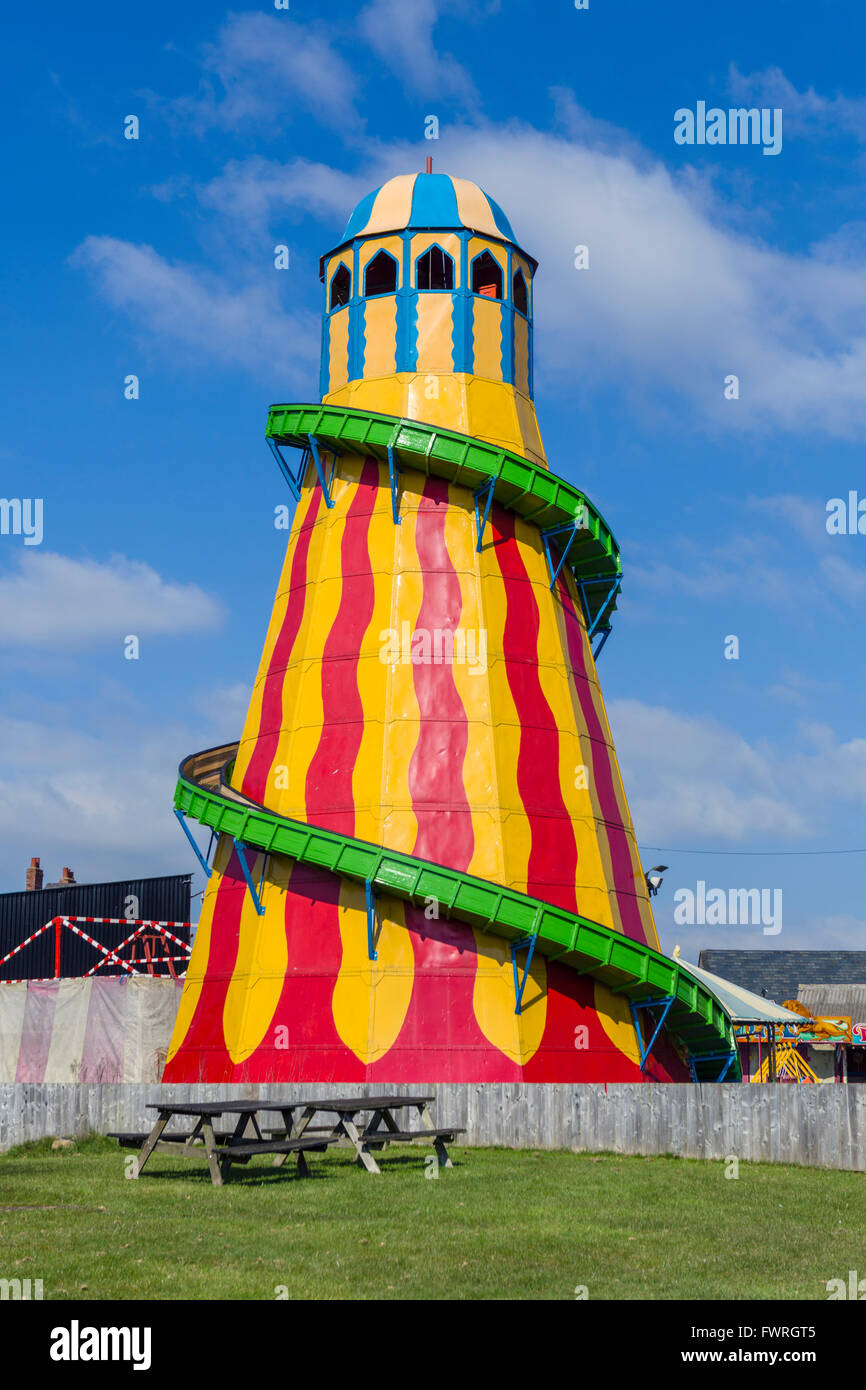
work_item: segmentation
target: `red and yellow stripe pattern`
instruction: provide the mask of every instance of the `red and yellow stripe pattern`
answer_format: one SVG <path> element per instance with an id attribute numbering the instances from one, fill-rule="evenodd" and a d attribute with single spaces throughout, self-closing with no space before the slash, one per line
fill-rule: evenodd
<path id="1" fill-rule="evenodd" d="M 538 530 L 495 503 L 482 551 L 478 553 L 472 493 L 421 473 L 401 475 L 400 525 L 393 524 L 387 468 L 372 458 L 344 456 L 335 462 L 330 510 L 311 468 L 305 481 L 234 771 L 234 787 L 279 813 L 413 854 L 546 899 L 656 947 L 658 943 L 580 604 L 565 570 L 552 592 Z M 566 1081 L 663 1079 L 681 1075 L 680 1059 L 660 1044 L 643 1074 L 628 1006 L 599 984 L 536 955 L 520 1015 L 515 1014 L 511 958 L 506 942 L 449 919 L 435 901 L 419 908 L 386 898 L 377 902 L 377 960 L 369 960 L 363 889 L 329 874 L 260 855 L 250 867 L 257 882 L 264 868 L 263 916 L 256 915 L 230 841 L 218 845 L 165 1073 L 165 1081 Z"/>

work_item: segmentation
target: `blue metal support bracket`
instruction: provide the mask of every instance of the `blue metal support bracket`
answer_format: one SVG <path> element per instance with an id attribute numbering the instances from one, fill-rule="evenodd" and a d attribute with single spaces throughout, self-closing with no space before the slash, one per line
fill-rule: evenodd
<path id="1" fill-rule="evenodd" d="M 587 637 L 591 638 L 612 604 L 623 585 L 623 574 L 590 574 L 588 575 L 575 575 L 587 623 Z M 589 603 L 587 597 L 587 584 L 607 584 L 607 593 L 602 604 L 591 623 L 589 623 Z"/>
<path id="2" fill-rule="evenodd" d="M 574 540 L 579 531 L 586 528 L 586 509 L 582 508 L 581 515 L 572 522 L 564 523 L 545 530 L 541 532 L 542 539 L 549 570 L 551 574 L 550 588 L 552 590 Z M 553 559 L 550 547 L 550 539 L 566 532 L 570 533 L 557 563 L 554 568 Z"/>
<path id="3" fill-rule="evenodd" d="M 206 858 L 208 857 L 202 855 L 200 849 L 186 823 L 184 814 L 179 808 L 174 808 L 174 813 L 196 855 L 198 860 L 201 865 L 206 878 L 210 877 L 212 869 Z M 213 832 L 211 838 L 211 844 L 213 839 Z"/>
<path id="4" fill-rule="evenodd" d="M 488 482 L 479 487 L 474 494 L 477 537 L 476 551 L 481 553 L 483 546 L 483 536 L 490 512 L 494 493 L 495 477 Z M 479 504 L 481 497 L 486 498 L 483 520 L 481 517 Z"/>
<path id="5" fill-rule="evenodd" d="M 399 514 L 399 504 L 398 479 L 399 467 L 397 463 L 393 444 L 388 444 L 388 459 L 392 506 L 392 518 L 395 525 L 402 523 Z"/>
<path id="6" fill-rule="evenodd" d="M 697 1064 L 702 1063 L 722 1061 L 723 1065 L 721 1071 L 716 1079 L 716 1084 L 723 1081 L 736 1057 L 736 1052 L 732 1050 L 728 1052 L 719 1052 L 700 1055 L 696 1058 L 692 1055 L 689 1056 L 688 1061 L 693 1081 L 697 1083 L 700 1079 L 697 1073 Z"/>
<path id="7" fill-rule="evenodd" d="M 674 995 L 666 995 L 638 1001 L 631 1001 L 630 1005 L 641 1053 L 640 1071 L 644 1070 L 646 1062 L 663 1025 L 668 1012 L 675 999 Z M 663 1005 L 662 1013 L 656 1023 L 655 1029 L 648 1044 L 644 1045 L 638 1015 L 638 1009 L 650 1009 L 659 1005 Z M 654 1021 L 651 1013 L 649 1018 Z"/>
<path id="8" fill-rule="evenodd" d="M 365 882 L 368 946 L 368 958 L 372 961 L 377 960 L 377 951 L 375 945 L 375 898 L 372 880 L 368 879 Z"/>
<path id="9" fill-rule="evenodd" d="M 234 845 L 246 881 L 247 887 L 253 900 L 257 915 L 262 916 L 265 911 L 261 898 L 261 891 L 264 878 L 264 862 L 263 860 L 262 878 L 257 892 L 254 884 L 247 860 L 245 847 L 240 839 L 234 838 Z"/>
<path id="10" fill-rule="evenodd" d="M 598 630 L 601 635 L 599 640 L 593 652 L 593 659 L 597 662 L 599 657 L 612 630 L 611 624 L 608 624 L 607 626 Z"/>
<path id="11" fill-rule="evenodd" d="M 515 999 L 515 1014 L 519 1015 L 522 1011 L 522 1001 L 525 988 L 529 976 L 532 959 L 538 935 L 533 934 L 511 943 L 511 953 L 514 979 Z M 523 948 L 528 948 L 522 981 L 519 977 L 516 952 Z"/>
<path id="12" fill-rule="evenodd" d="M 299 479 L 294 476 L 289 465 L 283 456 L 276 441 L 268 435 L 267 442 L 282 474 L 296 503 L 300 501 L 300 492 Z M 301 467 L 305 469 L 306 451 Z M 303 476 L 302 471 L 299 476 Z"/>
<path id="13" fill-rule="evenodd" d="M 318 442 L 313 434 L 309 434 L 308 439 L 327 507 L 332 509 L 335 504 L 330 494 L 329 486 L 326 479 L 323 465 L 318 446 Z"/>

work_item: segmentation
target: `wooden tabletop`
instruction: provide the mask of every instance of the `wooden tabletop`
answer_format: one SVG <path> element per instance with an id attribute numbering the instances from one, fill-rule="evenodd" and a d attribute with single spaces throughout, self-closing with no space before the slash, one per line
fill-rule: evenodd
<path id="1" fill-rule="evenodd" d="M 251 1114 L 258 1112 L 278 1112 L 305 1107 L 313 1107 L 319 1111 L 352 1112 L 383 1109 L 394 1109 L 425 1104 L 434 1101 L 434 1096 L 377 1095 L 373 1096 L 333 1097 L 315 1097 L 277 1101 L 247 1099 L 194 1102 L 170 1101 L 148 1104 L 146 1108 L 172 1114 L 194 1116 L 218 1116 L 226 1113 Z"/>

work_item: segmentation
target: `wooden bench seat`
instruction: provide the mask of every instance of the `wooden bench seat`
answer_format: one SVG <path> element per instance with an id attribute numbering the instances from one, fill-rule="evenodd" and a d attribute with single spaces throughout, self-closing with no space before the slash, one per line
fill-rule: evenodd
<path id="1" fill-rule="evenodd" d="M 453 1128 L 443 1128 L 441 1129 L 426 1129 L 399 1131 L 378 1130 L 361 1136 L 366 1144 L 382 1142 L 408 1142 L 418 1139 L 426 1139 L 432 1141 L 438 1139 L 453 1142 L 455 1135 L 465 1133 L 465 1129 Z"/>
<path id="2" fill-rule="evenodd" d="M 110 1132 L 105 1136 L 116 1139 L 121 1147 L 132 1147 L 140 1149 L 149 1137 L 149 1134 L 137 1133 Z M 158 1143 L 166 1142 L 180 1144 L 186 1144 L 193 1138 L 193 1132 L 179 1133 L 164 1130 L 160 1136 Z M 227 1142 L 232 1138 L 232 1131 L 214 1132 L 214 1138 L 218 1143 Z M 204 1142 L 203 1134 L 200 1130 L 195 1136 L 196 1141 Z"/>
<path id="3" fill-rule="evenodd" d="M 220 1158 L 250 1157 L 259 1154 L 275 1154 L 305 1151 L 312 1152 L 325 1152 L 328 1146 L 334 1139 L 304 1136 L 296 1139 L 257 1141 L 243 1141 L 218 1147 L 216 1151 Z"/>

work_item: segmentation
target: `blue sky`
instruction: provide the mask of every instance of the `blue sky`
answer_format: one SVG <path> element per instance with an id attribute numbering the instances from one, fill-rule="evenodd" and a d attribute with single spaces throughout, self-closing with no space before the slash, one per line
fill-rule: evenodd
<path id="1" fill-rule="evenodd" d="M 272 511 L 285 498 L 262 436 L 268 403 L 317 396 L 319 254 L 337 241 L 355 200 L 389 176 L 424 166 L 474 179 L 505 207 L 521 243 L 540 260 L 536 304 L 536 401 L 551 468 L 587 488 L 624 548 L 625 591 L 600 670 L 645 864 L 671 865 L 656 906 L 663 944 L 695 960 L 701 945 L 866 947 L 865 855 L 814 852 L 864 848 L 866 536 L 828 536 L 826 500 L 866 488 L 866 287 L 864 17 L 853 0 L 703 6 L 685 22 L 682 7 L 636 3 L 506 0 L 374 0 L 360 5 L 155 3 L 145 13 L 107 4 L 46 4 L 7 24 L 5 187 L 12 192 L 0 230 L 5 317 L 0 496 L 44 498 L 43 544 L 0 535 L 0 891 L 20 887 L 31 854 L 40 854 L 51 879 L 70 863 L 81 880 L 186 870 L 191 856 L 170 812 L 176 765 L 184 753 L 238 736 L 285 545 Z M 753 146 L 677 146 L 673 112 L 698 103 L 783 109 L 783 150 L 772 158 Z M 783 930 L 673 925 L 673 891 L 706 884 L 783 890 Z M 291 270 L 273 270 L 273 247 L 290 245 Z M 590 246 L 590 270 L 573 269 L 574 245 Z M 423 140 L 425 115 L 440 117 L 440 141 Z M 123 399 L 126 374 L 140 376 L 140 400 Z M 140 636 L 140 660 L 123 659 L 126 634 Z M 140 140 L 122 138 L 126 115 L 140 117 Z M 740 637 L 739 661 L 722 657 L 727 634 Z M 740 376 L 740 399 L 724 399 L 726 374 Z"/>

